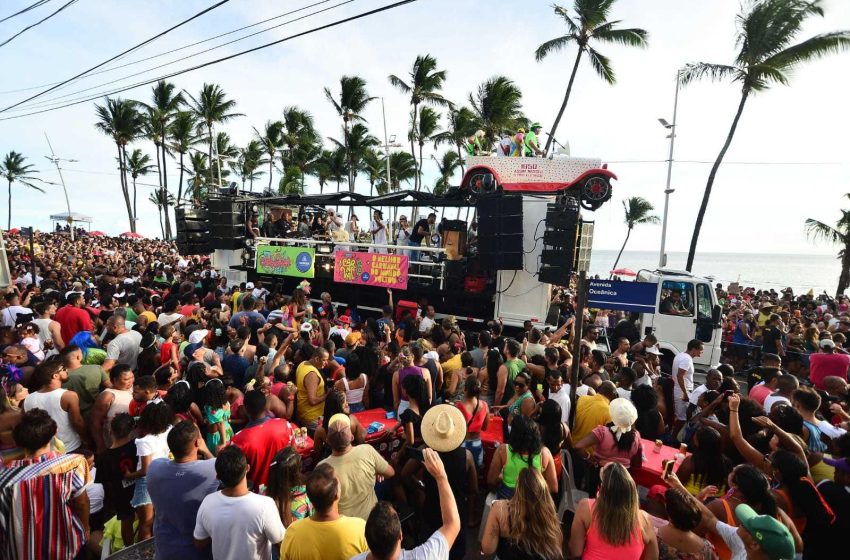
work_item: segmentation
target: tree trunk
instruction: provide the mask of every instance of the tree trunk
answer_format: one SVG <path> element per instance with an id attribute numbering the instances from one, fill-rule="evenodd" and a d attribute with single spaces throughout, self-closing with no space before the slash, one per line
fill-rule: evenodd
<path id="1" fill-rule="evenodd" d="M 122 193 L 124 197 L 130 225 L 130 230 L 131 232 L 135 231 L 135 224 L 131 201 L 129 195 L 129 191 L 126 184 L 126 179 L 124 171 L 125 167 L 124 160 L 124 153 L 120 144 L 116 143 L 119 156 L 119 178 L 121 183 Z"/>
<path id="2" fill-rule="evenodd" d="M 272 188 L 273 165 L 273 154 L 274 153 L 270 154 L 269 167 L 270 165 L 269 172 L 269 184 L 268 188 L 270 192 Z"/>
<path id="3" fill-rule="evenodd" d="M 839 278 L 838 286 L 836 290 L 836 299 L 844 294 L 844 293 L 850 284 L 850 240 L 849 238 L 843 250 L 843 254 L 841 260 L 841 272 Z"/>
<path id="4" fill-rule="evenodd" d="M 548 153 L 549 149 L 552 144 L 561 119 L 568 103 L 581 57 L 584 52 L 584 47 L 580 47 L 573 68 L 568 84 L 564 99 L 555 120 L 552 125 L 547 141 L 544 148 L 544 158 Z"/>
<path id="5" fill-rule="evenodd" d="M 8 182 L 8 212 L 7 231 L 11 229 L 11 194 L 12 182 L 10 179 Z"/>
<path id="6" fill-rule="evenodd" d="M 686 270 L 692 271 L 693 263 L 701 229 L 716 174 L 730 145 L 733 138 L 750 91 L 746 86 L 742 93 L 738 109 L 731 126 L 725 142 L 711 169 L 705 189 L 703 199 L 697 217 L 687 259 Z"/>
<path id="7" fill-rule="evenodd" d="M 465 173 L 465 169 L 463 163 L 462 151 L 462 147 L 460 143 L 456 145 L 459 159 L 459 164 L 461 171 L 461 172 L 462 177 Z"/>
<path id="8" fill-rule="evenodd" d="M 164 186 L 162 191 L 163 199 L 163 211 L 165 218 L 165 239 L 169 241 L 172 237 L 171 230 L 171 226 L 169 213 L 168 196 L 168 192 L 167 187 Z"/>
<path id="9" fill-rule="evenodd" d="M 423 156 L 423 149 L 424 143 L 420 138 L 419 143 L 419 166 L 417 174 L 418 182 L 420 190 L 422 187 L 422 178 Z"/>
<path id="10" fill-rule="evenodd" d="M 159 204 L 157 204 L 158 212 L 159 216 L 159 224 L 161 229 L 161 233 L 163 236 L 163 240 L 165 237 L 165 231 L 163 226 L 162 213 L 162 206 Z"/>
<path id="11" fill-rule="evenodd" d="M 180 162 L 179 160 L 180 170 L 178 188 L 177 207 L 179 208 L 182 204 L 183 175 L 184 171 L 184 162 L 183 158 L 184 156 L 183 152 L 180 152 Z"/>
<path id="12" fill-rule="evenodd" d="M 213 141 L 211 124 L 208 124 L 208 137 L 209 141 L 208 154 L 209 176 L 209 183 L 208 190 L 212 188 L 213 180 L 213 170 L 214 166 L 212 158 L 213 146 Z"/>
<path id="13" fill-rule="evenodd" d="M 419 171 L 416 162 L 415 142 L 417 129 L 418 113 L 418 103 L 413 103 L 410 140 L 411 144 L 411 154 L 413 158 L 417 173 L 416 174 L 414 184 L 414 191 L 419 191 Z"/>
<path id="14" fill-rule="evenodd" d="M 253 182 L 254 178 L 253 175 L 253 171 L 249 183 L 250 192 L 253 193 Z M 243 187 L 244 189 L 244 186 Z"/>
<path id="15" fill-rule="evenodd" d="M 168 198 L 167 165 L 167 153 L 165 139 L 165 128 L 163 124 L 161 135 L 162 143 L 162 185 L 164 197 L 163 211 L 165 215 L 165 239 L 170 240 L 172 236 L 169 213 Z"/>
<path id="16" fill-rule="evenodd" d="M 346 158 L 348 165 L 348 184 L 349 192 L 354 192 L 353 169 L 353 164 L 349 146 L 350 141 L 349 134 L 349 123 L 348 119 L 344 117 L 344 135 Z M 338 183 L 338 193 L 341 187 Z"/>
<path id="17" fill-rule="evenodd" d="M 627 230 L 627 234 L 623 244 L 618 254 L 614 264 L 612 268 L 612 271 L 617 269 L 618 264 L 621 257 L 623 253 L 630 236 L 632 229 L 630 226 Z M 609 275 L 613 277 L 613 274 Z"/>
<path id="18" fill-rule="evenodd" d="M 132 185 L 133 187 L 132 196 L 133 212 L 134 218 L 137 217 L 137 198 L 136 177 L 132 175 Z"/>

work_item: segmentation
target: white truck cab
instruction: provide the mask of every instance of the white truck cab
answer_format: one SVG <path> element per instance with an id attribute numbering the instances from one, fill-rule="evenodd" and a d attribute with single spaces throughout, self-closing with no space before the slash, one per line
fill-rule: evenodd
<path id="1" fill-rule="evenodd" d="M 640 335 L 654 334 L 659 341 L 659 347 L 662 353 L 662 367 L 669 372 L 673 358 L 678 353 L 686 350 L 688 342 L 694 338 L 704 342 L 704 351 L 701 357 L 694 358 L 694 364 L 698 369 L 707 370 L 720 362 L 722 336 L 721 313 L 722 309 L 718 304 L 711 280 L 707 278 L 694 276 L 690 272 L 669 269 L 639 270 L 635 281 L 657 284 L 654 313 L 641 313 L 638 324 Z"/>

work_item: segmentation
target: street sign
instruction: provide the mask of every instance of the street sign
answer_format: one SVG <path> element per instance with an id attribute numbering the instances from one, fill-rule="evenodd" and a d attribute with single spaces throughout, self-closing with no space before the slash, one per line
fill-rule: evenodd
<path id="1" fill-rule="evenodd" d="M 635 312 L 651 313 L 655 311 L 657 284 L 644 282 L 632 282 L 597 280 L 589 280 L 587 291 L 587 307 Z"/>

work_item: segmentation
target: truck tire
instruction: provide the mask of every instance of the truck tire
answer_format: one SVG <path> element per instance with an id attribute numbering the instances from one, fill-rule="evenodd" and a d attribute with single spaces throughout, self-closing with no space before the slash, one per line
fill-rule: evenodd
<path id="1" fill-rule="evenodd" d="M 580 203 L 583 208 L 592 211 L 594 211 L 611 198 L 612 194 L 612 188 L 609 177 L 600 174 L 596 174 L 586 178 L 581 185 L 580 192 Z"/>

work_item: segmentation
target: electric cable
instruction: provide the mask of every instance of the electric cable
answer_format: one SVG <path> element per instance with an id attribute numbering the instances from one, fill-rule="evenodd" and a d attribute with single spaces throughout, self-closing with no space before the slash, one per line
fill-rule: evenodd
<path id="1" fill-rule="evenodd" d="M 69 0 L 68 2 L 49 15 L 36 22 L 29 25 L 10 37 L 6 40 L 0 43 L 0 48 L 6 45 L 16 38 L 23 34 L 27 31 L 45 22 L 77 2 L 79 0 Z"/>
<path id="2" fill-rule="evenodd" d="M 175 25 L 140 43 L 68 79 L 14 104 L 6 107 L 0 110 L 1 113 L 35 99 L 87 74 L 123 56 L 128 53 L 138 49 L 147 44 L 190 22 L 223 5 L 231 0 L 221 0 L 215 4 L 182 21 Z M 72 0 L 73 3 L 78 0 Z"/>
<path id="3" fill-rule="evenodd" d="M 2 19 L 0 19 L 0 23 L 2 23 L 17 16 L 37 8 L 51 1 L 52 0 L 39 0 L 27 7 L 22 9 L 17 12 L 5 17 Z"/>
<path id="4" fill-rule="evenodd" d="M 1 118 L 0 121 L 11 120 L 58 110 L 77 105 L 126 91 L 174 77 L 223 62 L 298 38 L 320 31 L 331 28 L 398 7 L 418 1 L 419 0 L 402 0 L 391 4 L 339 20 L 249 49 L 187 68 L 147 80 L 65 104 L 57 107 Z M 0 114 L 10 107 L 0 110 Z"/>

